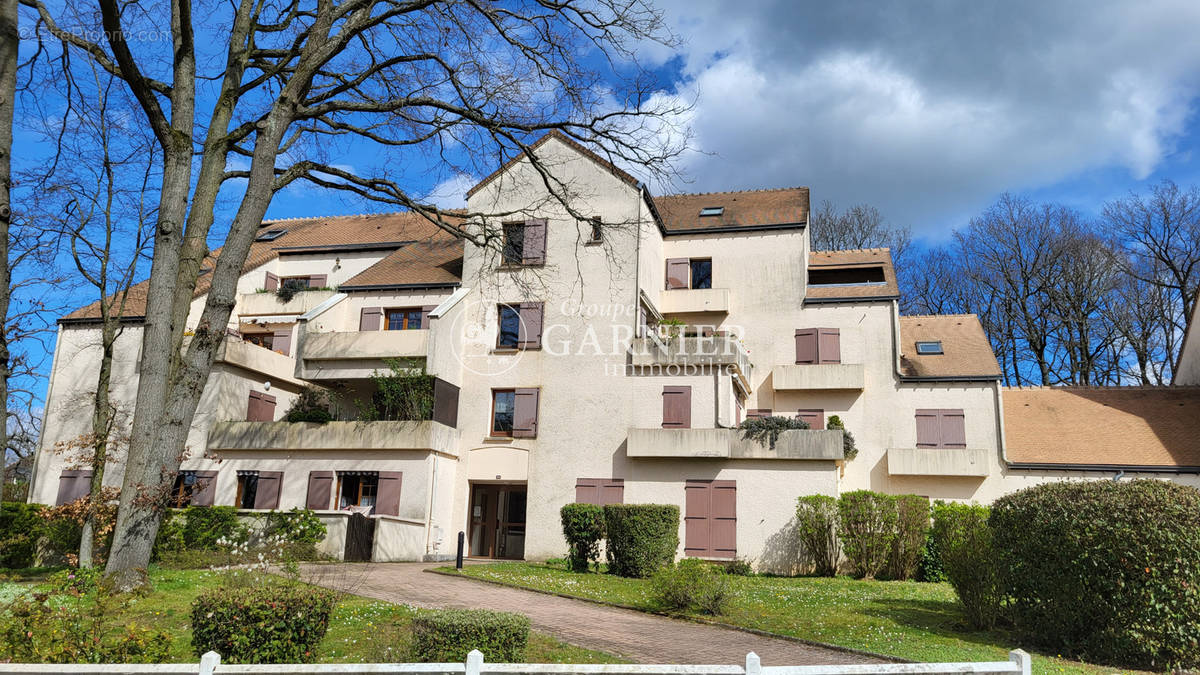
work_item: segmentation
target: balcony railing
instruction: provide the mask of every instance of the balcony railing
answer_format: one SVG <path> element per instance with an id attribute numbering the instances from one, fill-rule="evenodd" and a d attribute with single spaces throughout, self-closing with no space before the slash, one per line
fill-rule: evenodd
<path id="1" fill-rule="evenodd" d="M 777 391 L 798 390 L 862 390 L 864 386 L 864 366 L 860 364 L 805 364 L 775 366 L 772 370 L 772 388 Z"/>
<path id="2" fill-rule="evenodd" d="M 433 450 L 456 456 L 458 431 L 435 421 L 393 421 L 308 423 L 235 421 L 215 423 L 209 431 L 207 447 L 211 451 L 248 450 L 269 451 L 319 450 L 326 451 L 387 450 Z"/>
<path id="3" fill-rule="evenodd" d="M 340 360 L 404 358 L 426 357 L 428 348 L 429 330 L 407 330 L 332 332 L 306 332 L 300 357 L 306 360 Z"/>
<path id="4" fill-rule="evenodd" d="M 730 293 L 729 289 L 712 288 L 708 289 L 687 289 L 663 290 L 658 309 L 665 314 L 711 312 L 726 313 L 730 312 Z"/>
<path id="5" fill-rule="evenodd" d="M 741 431 L 733 429 L 660 429 L 630 428 L 627 438 L 627 456 L 631 458 L 685 458 L 744 459 L 819 460 L 830 461 L 844 459 L 843 432 L 839 430 L 789 430 L 781 432 L 773 449 L 757 442 L 743 439 Z"/>
<path id="6" fill-rule="evenodd" d="M 284 302 L 273 292 L 245 293 L 239 296 L 236 311 L 239 316 L 298 315 L 303 314 L 313 309 L 334 295 L 337 291 L 329 290 L 298 290 L 290 301 Z"/>
<path id="7" fill-rule="evenodd" d="M 890 475 L 984 477 L 989 474 L 988 450 L 980 448 L 892 448 L 887 450 L 887 470 Z"/>

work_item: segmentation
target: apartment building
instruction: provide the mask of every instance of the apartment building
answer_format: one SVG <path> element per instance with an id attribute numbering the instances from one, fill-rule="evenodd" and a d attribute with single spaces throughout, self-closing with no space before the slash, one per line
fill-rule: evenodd
<path id="1" fill-rule="evenodd" d="M 897 279 L 888 250 L 810 251 L 808 235 L 809 191 L 805 188 L 655 196 L 618 168 L 560 135 L 550 134 L 533 146 L 538 158 L 571 192 L 567 205 L 549 196 L 541 174 L 523 157 L 503 166 L 468 192 L 469 211 L 524 214 L 483 226 L 502 239 L 497 247 L 466 245 L 411 213 L 264 222 L 247 260 L 226 339 L 203 394 L 176 490 L 179 503 L 261 509 L 312 508 L 331 528 L 324 549 L 332 555 L 391 560 L 438 559 L 453 555 L 457 532 L 465 532 L 470 556 L 539 559 L 563 554 L 558 508 L 572 501 L 678 504 L 682 513 L 680 555 L 753 560 L 762 569 L 788 571 L 796 564 L 791 522 L 796 497 L 865 488 L 945 499 L 987 501 L 1017 486 L 1067 475 L 1057 456 L 1016 469 L 1005 453 L 1005 430 L 1027 418 L 1006 413 L 998 363 L 975 316 L 899 316 Z M 90 476 L 54 449 L 87 431 L 87 409 L 99 357 L 95 309 L 88 306 L 61 319 L 31 502 L 61 503 L 85 494 Z M 390 420 L 362 414 L 376 395 L 374 375 L 388 370 L 399 358 L 434 377 L 431 420 Z M 141 340 L 136 292 L 114 364 L 113 399 L 133 405 Z M 281 421 L 306 386 L 336 391 L 346 403 L 327 424 Z M 736 428 L 744 418 L 770 415 L 799 416 L 812 428 L 784 432 L 773 447 L 744 440 Z M 858 455 L 845 459 L 842 432 L 825 428 L 835 414 L 857 441 Z M 373 530 L 364 554 L 358 513 L 369 517 Z M 106 473 L 105 484 L 120 485 L 120 456 Z M 200 286 L 191 320 L 205 300 Z"/>

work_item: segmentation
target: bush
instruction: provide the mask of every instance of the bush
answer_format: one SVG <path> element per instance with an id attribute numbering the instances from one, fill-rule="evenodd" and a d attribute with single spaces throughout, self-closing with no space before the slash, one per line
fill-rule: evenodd
<path id="1" fill-rule="evenodd" d="M 779 436 L 783 432 L 789 430 L 803 430 L 810 429 L 810 425 L 806 422 L 797 418 L 780 416 L 771 416 L 745 419 L 737 428 L 742 431 L 742 439 L 752 441 L 770 449 L 774 450 Z"/>
<path id="2" fill-rule="evenodd" d="M 47 583 L 52 592 L 60 594 L 69 594 L 82 595 L 97 591 L 104 576 L 104 569 L 97 567 L 69 569 L 58 571 L 48 577 Z"/>
<path id="3" fill-rule="evenodd" d="M 201 593 L 192 604 L 193 649 L 198 656 L 212 650 L 221 655 L 223 662 L 236 663 L 307 663 L 313 660 L 316 648 L 326 633 L 330 615 L 337 603 L 337 595 L 333 591 L 315 587 L 267 582 L 238 588 L 218 588 Z"/>
<path id="4" fill-rule="evenodd" d="M 603 507 L 607 537 L 606 551 L 609 571 L 620 576 L 638 578 L 649 577 L 659 569 L 672 563 L 678 548 L 679 508 L 673 505 L 635 504 L 611 504 Z"/>
<path id="5" fill-rule="evenodd" d="M 720 565 L 693 558 L 686 558 L 673 565 L 659 570 L 652 579 L 651 586 L 653 597 L 660 608 L 670 611 L 686 611 L 693 610 L 712 615 L 724 614 L 730 595 L 728 579 L 725 571 Z"/>
<path id="6" fill-rule="evenodd" d="M 81 593 L 73 589 L 64 595 L 40 591 L 23 595 L 8 603 L 0 616 L 0 662 L 60 664 L 73 663 L 163 663 L 168 660 L 171 642 L 170 635 L 157 631 L 146 630 L 133 625 L 122 627 L 114 624 L 111 617 L 118 610 L 117 600 L 100 586 L 87 593 Z"/>
<path id="7" fill-rule="evenodd" d="M 183 519 L 182 534 L 184 547 L 189 550 L 216 550 L 226 543 L 243 542 L 248 536 L 248 529 L 239 520 L 236 506 L 189 506 L 174 516 Z"/>
<path id="8" fill-rule="evenodd" d="M 925 542 L 921 550 L 917 567 L 916 580 L 920 582 L 938 583 L 948 581 L 944 571 L 939 550 L 931 528 L 926 534 Z"/>
<path id="9" fill-rule="evenodd" d="M 1156 479 L 1121 482 L 1101 481 L 1052 483 L 1016 492 L 995 502 L 990 519 L 1005 592 L 1012 597 L 1012 616 L 1018 630 L 1036 645 L 1095 662 L 1155 670 L 1190 669 L 1200 663 L 1200 490 Z"/>
<path id="10" fill-rule="evenodd" d="M 832 577 L 836 575 L 841 553 L 840 542 L 838 538 L 838 501 L 834 497 L 826 495 L 808 495 L 798 498 L 796 515 L 797 525 L 802 557 L 818 576 Z"/>
<path id="11" fill-rule="evenodd" d="M 156 561 L 161 560 L 164 554 L 177 554 L 187 549 L 184 537 L 184 531 L 187 519 L 175 510 L 167 510 L 163 515 L 152 551 L 152 559 Z"/>
<path id="12" fill-rule="evenodd" d="M 527 645 L 530 628 L 529 619 L 521 614 L 483 610 L 458 610 L 422 611 L 412 621 L 412 661 L 428 663 L 463 663 L 471 650 L 479 650 L 487 662 L 521 662 Z"/>
<path id="13" fill-rule="evenodd" d="M 899 495 L 894 498 L 897 514 L 897 531 L 890 550 L 886 570 L 886 577 L 895 580 L 908 580 L 914 577 L 930 527 L 930 506 L 928 498 L 917 495 Z"/>
<path id="14" fill-rule="evenodd" d="M 124 633 L 114 640 L 108 649 L 104 661 L 122 664 L 159 664 L 171 662 L 172 635 L 165 631 L 145 628 L 135 625 L 126 626 Z"/>
<path id="15" fill-rule="evenodd" d="M 331 411 L 331 401 L 328 393 L 315 387 L 304 387 L 293 401 L 284 418 L 288 422 L 308 422 L 323 424 L 330 422 L 333 418 Z"/>
<path id="16" fill-rule="evenodd" d="M 857 576 L 872 580 L 883 568 L 887 561 L 892 544 L 896 536 L 897 514 L 895 499 L 891 496 L 864 490 L 847 492 L 841 496 L 838 503 L 840 533 L 845 553 Z"/>
<path id="17" fill-rule="evenodd" d="M 839 430 L 843 431 L 843 441 L 844 459 L 848 461 L 854 459 L 858 453 L 858 449 L 856 445 L 856 441 L 852 433 L 847 430 L 842 419 L 837 415 L 831 415 L 828 419 L 826 425 L 826 429 L 831 430 Z"/>
<path id="18" fill-rule="evenodd" d="M 720 563 L 725 573 L 731 576 L 749 576 L 753 575 L 753 568 L 750 562 L 740 558 L 722 563 Z"/>
<path id="19" fill-rule="evenodd" d="M 947 577 L 955 589 L 970 625 L 978 629 L 989 629 L 994 627 L 1001 613 L 1003 596 L 997 562 L 993 553 L 992 530 L 988 525 L 988 507 L 953 503 L 937 504 L 933 511 L 933 537 Z"/>
<path id="20" fill-rule="evenodd" d="M 267 537 L 281 537 L 284 543 L 314 545 L 322 542 L 327 534 L 327 527 L 313 511 L 300 508 L 294 508 L 286 512 L 272 511 L 267 515 L 267 523 L 265 533 Z"/>
<path id="21" fill-rule="evenodd" d="M 38 536 L 42 528 L 42 521 L 39 517 L 40 505 L 7 502 L 0 504 L 0 568 L 24 568 L 33 567 Z"/>
<path id="22" fill-rule="evenodd" d="M 594 563 L 599 569 L 599 544 L 605 535 L 604 510 L 600 505 L 573 503 L 564 505 L 560 512 L 562 530 L 569 547 L 568 559 L 569 569 L 575 572 L 588 572 L 589 563 Z"/>

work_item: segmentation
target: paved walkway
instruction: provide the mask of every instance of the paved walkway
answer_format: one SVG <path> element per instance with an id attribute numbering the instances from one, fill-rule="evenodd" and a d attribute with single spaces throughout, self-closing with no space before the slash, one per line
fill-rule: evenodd
<path id="1" fill-rule="evenodd" d="M 305 577 L 312 577 L 312 582 L 372 598 L 424 607 L 482 608 L 526 613 L 536 631 L 551 634 L 568 643 L 615 654 L 640 663 L 711 664 L 742 665 L 749 651 L 759 654 L 763 665 L 815 665 L 877 662 L 868 657 L 720 627 L 684 621 L 461 578 L 423 572 L 438 565 L 414 563 L 367 563 L 306 566 Z"/>

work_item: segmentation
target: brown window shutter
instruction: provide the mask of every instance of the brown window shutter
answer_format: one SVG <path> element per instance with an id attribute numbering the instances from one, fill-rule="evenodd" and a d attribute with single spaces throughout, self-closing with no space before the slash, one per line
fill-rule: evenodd
<path id="1" fill-rule="evenodd" d="M 737 537 L 736 516 L 736 482 L 731 480 L 713 480 L 711 486 L 711 522 L 710 531 L 712 536 L 709 556 L 723 558 L 735 558 L 737 552 L 736 541 Z"/>
<path id="2" fill-rule="evenodd" d="M 962 409 L 948 409 L 940 411 L 940 431 L 941 447 L 952 448 L 966 448 L 965 423 L 965 415 Z"/>
<path id="3" fill-rule="evenodd" d="M 684 555 L 695 557 L 704 557 L 710 554 L 712 542 L 711 520 L 711 480 L 687 480 L 685 484 L 685 532 Z"/>
<path id="4" fill-rule="evenodd" d="M 433 389 L 433 409 L 432 420 L 456 429 L 459 404 L 460 388 L 439 378 L 435 378 Z"/>
<path id="5" fill-rule="evenodd" d="M 292 327 L 276 330 L 273 335 L 272 344 L 272 349 L 286 356 L 290 355 L 290 346 L 292 334 Z"/>
<path id="6" fill-rule="evenodd" d="M 429 329 L 430 314 L 438 305 L 421 306 L 421 329 Z"/>
<path id="7" fill-rule="evenodd" d="M 257 510 L 273 510 L 278 508 L 283 477 L 283 472 L 277 471 L 259 471 L 256 496 L 254 507 Z"/>
<path id="8" fill-rule="evenodd" d="M 380 329 L 382 319 L 383 311 L 382 307 L 363 307 L 360 313 L 360 324 L 359 331 L 376 331 Z"/>
<path id="9" fill-rule="evenodd" d="M 515 389 L 514 413 L 512 437 L 517 438 L 536 438 L 538 425 L 539 390 L 535 388 Z"/>
<path id="10" fill-rule="evenodd" d="M 523 247 L 523 263 L 533 265 L 544 264 L 547 234 L 547 219 L 530 219 L 525 221 Z"/>
<path id="11" fill-rule="evenodd" d="M 378 483 L 376 503 L 374 513 L 380 515 L 398 516 L 399 512 L 402 481 L 402 472 L 380 471 L 378 475 Z"/>
<path id="12" fill-rule="evenodd" d="M 310 471 L 309 476 L 306 503 L 306 508 L 312 510 L 330 510 L 330 502 L 335 474 L 331 471 Z"/>
<path id="13" fill-rule="evenodd" d="M 666 287 L 668 290 L 679 289 L 686 289 L 689 285 L 689 259 L 685 258 L 678 259 L 668 259 L 666 262 Z"/>
<path id="14" fill-rule="evenodd" d="M 544 303 L 538 302 L 526 302 L 519 305 L 518 347 L 525 349 L 540 349 L 542 345 Z"/>
<path id="15" fill-rule="evenodd" d="M 599 492 L 599 505 L 616 504 L 624 504 L 623 497 L 624 479 L 609 479 L 602 482 Z"/>
<path id="16" fill-rule="evenodd" d="M 90 494 L 90 484 L 93 472 L 89 470 L 65 470 L 61 472 L 58 492 L 56 496 L 56 505 L 60 506 L 74 501 Z"/>
<path id="17" fill-rule="evenodd" d="M 940 424 L 939 423 L 940 411 L 932 409 L 918 409 L 915 413 L 917 437 L 917 447 L 925 447 L 930 448 L 939 447 L 941 440 Z"/>
<path id="18" fill-rule="evenodd" d="M 578 478 L 576 484 L 575 503 L 600 505 L 600 494 L 603 481 L 599 479 Z"/>
<path id="19" fill-rule="evenodd" d="M 814 364 L 818 363 L 818 344 L 817 329 L 808 328 L 795 330 L 795 340 L 796 364 Z"/>
<path id="20" fill-rule="evenodd" d="M 690 428 L 691 398 L 691 386 L 664 386 L 663 391 L 663 428 Z"/>
<path id="21" fill-rule="evenodd" d="M 761 418 L 772 417 L 773 409 L 749 409 L 746 414 L 747 419 Z"/>
<path id="22" fill-rule="evenodd" d="M 251 391 L 249 396 L 246 420 L 254 422 L 270 422 L 274 421 L 274 417 L 276 401 L 276 397 L 261 392 Z"/>
<path id="23" fill-rule="evenodd" d="M 309 288 L 321 288 L 327 286 L 327 275 L 323 274 L 317 275 L 309 275 Z"/>
<path id="24" fill-rule="evenodd" d="M 798 411 L 797 418 L 809 424 L 810 429 L 817 430 L 824 429 L 824 411 L 821 409 L 802 409 Z"/>
<path id="25" fill-rule="evenodd" d="M 218 471 L 196 471 L 196 482 L 192 491 L 190 505 L 195 506 L 212 506 L 214 503 L 217 484 Z"/>
<path id="26" fill-rule="evenodd" d="M 264 284 L 264 290 L 269 291 L 274 291 L 278 290 L 279 284 L 279 277 L 271 272 L 266 272 Z"/>
<path id="27" fill-rule="evenodd" d="M 840 350 L 840 329 L 822 328 L 818 329 L 818 347 L 819 363 L 826 364 L 834 364 L 841 363 Z"/>

